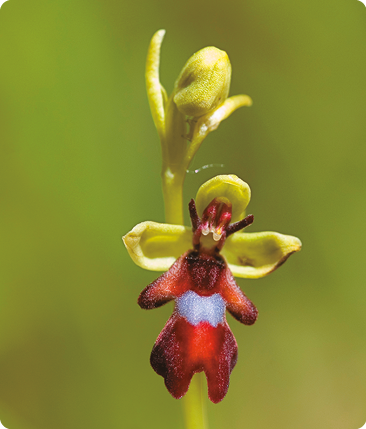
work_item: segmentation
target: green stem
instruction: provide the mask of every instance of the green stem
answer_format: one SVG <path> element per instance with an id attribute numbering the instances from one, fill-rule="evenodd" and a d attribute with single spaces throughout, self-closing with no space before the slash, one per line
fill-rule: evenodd
<path id="1" fill-rule="evenodd" d="M 190 384 L 189 390 L 183 400 L 183 402 L 185 417 L 186 429 L 208 429 L 207 423 L 206 412 L 204 401 L 204 394 L 203 390 L 204 378 L 204 373 L 201 373 L 194 375 Z"/>
<path id="2" fill-rule="evenodd" d="M 167 223 L 180 225 L 184 225 L 183 206 L 183 185 L 185 174 L 175 174 L 171 171 L 169 167 L 163 167 L 162 176 L 162 180 L 163 194 L 165 206 L 165 218 Z"/>

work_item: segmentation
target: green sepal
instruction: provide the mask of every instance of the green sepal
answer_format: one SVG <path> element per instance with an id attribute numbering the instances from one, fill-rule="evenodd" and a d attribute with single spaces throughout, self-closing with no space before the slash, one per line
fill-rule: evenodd
<path id="1" fill-rule="evenodd" d="M 285 262 L 290 255 L 300 250 L 302 245 L 300 240 L 296 237 L 273 232 L 246 233 L 238 232 L 227 238 L 224 247 L 221 252 L 227 261 L 230 269 L 234 276 L 245 278 L 259 278 L 267 275 L 275 270 Z"/>
<path id="2" fill-rule="evenodd" d="M 179 225 L 175 225 L 152 222 L 153 221 L 147 221 L 136 225 L 130 232 L 123 237 L 123 241 L 133 261 L 139 266 L 145 269 L 155 271 L 167 271 L 174 262 L 184 253 L 192 247 L 192 229 Z"/>

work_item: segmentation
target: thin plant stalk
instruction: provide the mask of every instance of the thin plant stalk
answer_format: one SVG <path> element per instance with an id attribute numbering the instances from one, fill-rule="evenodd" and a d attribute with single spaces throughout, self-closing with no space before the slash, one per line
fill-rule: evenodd
<path id="1" fill-rule="evenodd" d="M 208 429 L 207 422 L 205 401 L 204 392 L 204 373 L 197 373 L 192 379 L 189 390 L 185 396 L 183 400 L 183 404 L 185 417 L 185 421 L 186 429 Z"/>

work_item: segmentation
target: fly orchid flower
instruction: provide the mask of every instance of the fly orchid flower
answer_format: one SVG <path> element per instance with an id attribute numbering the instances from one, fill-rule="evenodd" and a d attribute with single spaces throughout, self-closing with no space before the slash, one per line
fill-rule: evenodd
<path id="1" fill-rule="evenodd" d="M 258 312 L 255 306 L 243 293 L 234 280 L 233 274 L 239 277 L 254 278 L 263 277 L 276 269 L 293 253 L 300 250 L 302 244 L 298 238 L 273 232 L 253 233 L 239 232 L 254 221 L 252 215 L 245 216 L 245 211 L 250 199 L 250 187 L 235 175 L 215 177 L 201 186 L 195 200 L 191 200 L 189 207 L 192 228 L 176 225 L 145 222 L 136 225 L 123 239 L 131 258 L 141 267 L 152 270 L 168 270 L 143 290 L 137 302 L 144 309 L 151 309 L 159 307 L 175 299 L 175 310 L 157 339 L 152 351 L 150 361 L 154 370 L 164 378 L 166 387 L 173 397 L 180 398 L 187 392 L 192 377 L 195 373 L 204 371 L 207 379 L 209 399 L 215 403 L 221 401 L 227 393 L 230 375 L 237 361 L 237 343 L 227 323 L 225 314 L 226 310 L 241 323 L 251 325 L 256 321 Z"/>

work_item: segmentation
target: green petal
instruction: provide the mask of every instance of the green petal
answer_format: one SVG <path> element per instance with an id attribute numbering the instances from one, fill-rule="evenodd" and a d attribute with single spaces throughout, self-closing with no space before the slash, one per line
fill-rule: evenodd
<path id="1" fill-rule="evenodd" d="M 273 232 L 249 233 L 244 233 L 238 232 L 229 237 L 225 243 L 222 253 L 225 257 L 234 276 L 246 278 L 260 278 L 272 272 L 285 262 L 291 254 L 301 249 L 301 242 L 298 238 Z"/>
<path id="2" fill-rule="evenodd" d="M 192 247 L 192 233 L 191 229 L 180 225 L 163 224 L 149 221 L 145 221 L 137 225 L 127 234 L 122 239 L 133 261 L 142 268 L 154 271 L 164 271 L 168 270 L 175 260 Z"/>
<path id="3" fill-rule="evenodd" d="M 199 216 L 202 216 L 203 211 L 214 198 L 221 197 L 227 198 L 232 203 L 232 217 L 231 222 L 235 222 L 245 217 L 245 210 L 250 200 L 251 192 L 248 184 L 243 181 L 235 175 L 221 175 L 213 178 L 203 184 L 198 190 L 196 198 L 196 205 Z"/>

